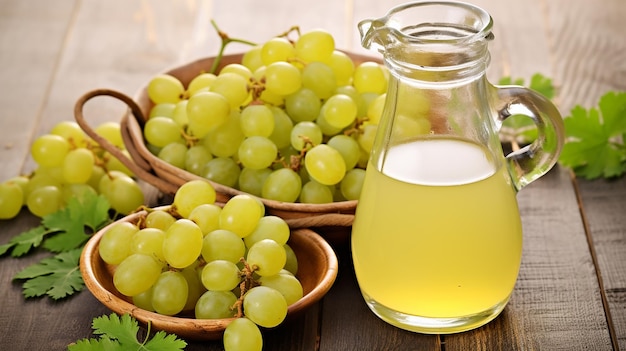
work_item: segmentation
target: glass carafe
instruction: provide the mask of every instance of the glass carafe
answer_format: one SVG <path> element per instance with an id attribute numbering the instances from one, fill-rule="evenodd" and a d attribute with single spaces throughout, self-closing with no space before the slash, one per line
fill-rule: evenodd
<path id="1" fill-rule="evenodd" d="M 363 46 L 380 52 L 390 73 L 385 105 L 379 124 L 353 226 L 351 243 L 355 272 L 364 299 L 374 313 L 389 323 L 404 329 L 425 333 L 451 333 L 469 330 L 488 323 L 502 311 L 509 300 L 519 273 L 522 248 L 522 226 L 516 198 L 517 191 L 547 172 L 557 161 L 563 142 L 563 124 L 559 112 L 549 100 L 524 87 L 491 85 L 485 74 L 490 60 L 488 44 L 492 37 L 492 18 L 486 11 L 467 3 L 439 1 L 409 3 L 393 8 L 383 18 L 361 21 L 359 25 Z M 504 119 L 515 114 L 526 114 L 537 125 L 538 137 L 531 144 L 505 156 L 498 133 Z"/>

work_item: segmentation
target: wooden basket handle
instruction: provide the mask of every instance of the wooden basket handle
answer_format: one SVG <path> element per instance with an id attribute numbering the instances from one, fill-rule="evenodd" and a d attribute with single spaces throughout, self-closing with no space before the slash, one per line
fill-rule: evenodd
<path id="1" fill-rule="evenodd" d="M 290 228 L 294 229 L 301 228 L 324 227 L 351 227 L 354 220 L 354 214 L 349 214 L 330 213 L 326 214 L 313 215 L 306 217 L 285 219 Z"/>
<path id="2" fill-rule="evenodd" d="M 117 99 L 125 103 L 129 108 L 136 119 L 143 121 L 143 115 L 141 110 L 134 100 L 125 94 L 114 90 L 106 89 L 97 89 L 88 92 L 81 96 L 75 103 L 74 112 L 75 119 L 84 132 L 99 144 L 103 148 L 110 153 L 141 179 L 145 180 L 165 192 L 175 193 L 177 189 L 176 186 L 161 179 L 144 168 L 138 165 L 130 158 L 125 155 L 120 149 L 98 134 L 94 130 L 85 120 L 83 112 L 83 108 L 87 101 L 95 97 L 102 96 L 109 96 Z"/>

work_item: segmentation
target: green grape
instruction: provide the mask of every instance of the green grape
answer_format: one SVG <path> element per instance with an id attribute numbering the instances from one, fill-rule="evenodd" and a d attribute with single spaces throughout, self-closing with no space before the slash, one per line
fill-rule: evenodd
<path id="1" fill-rule="evenodd" d="M 145 123 L 143 132 L 147 142 L 160 148 L 164 147 L 169 144 L 177 142 L 182 142 L 183 140 L 181 132 L 181 128 L 172 118 L 156 116 L 150 119 Z"/>
<path id="2" fill-rule="evenodd" d="M 0 183 L 0 219 L 11 219 L 15 217 L 20 211 L 24 204 L 24 191 L 22 187 L 15 182 L 7 181 Z"/>
<path id="3" fill-rule="evenodd" d="M 102 155 L 102 159 L 106 162 L 104 168 L 109 171 L 119 171 L 131 177 L 135 176 L 133 172 L 117 158 L 111 154 L 107 151 Z M 126 150 L 120 150 L 120 152 L 128 158 L 131 159 L 130 153 Z M 94 171 L 92 168 L 92 172 Z"/>
<path id="4" fill-rule="evenodd" d="M 249 68 L 242 64 L 236 63 L 230 63 L 225 66 L 221 69 L 219 74 L 221 75 L 225 73 L 234 73 L 239 75 L 245 79 L 247 81 L 249 81 L 252 76 L 252 72 Z"/>
<path id="5" fill-rule="evenodd" d="M 371 61 L 367 61 L 358 65 L 355 69 L 353 77 L 353 85 L 360 94 L 370 92 L 380 94 L 385 93 L 387 88 L 387 79 L 383 67 L 379 64 Z"/>
<path id="6" fill-rule="evenodd" d="M 274 127 L 272 133 L 269 137 L 279 149 L 285 148 L 290 145 L 291 141 L 290 136 L 291 131 L 293 127 L 293 121 L 285 111 L 281 108 L 272 106 L 270 109 L 272 111 L 274 119 Z"/>
<path id="7" fill-rule="evenodd" d="M 259 205 L 260 201 L 249 195 L 241 194 L 243 195 L 237 195 L 228 200 L 224 206 L 220 214 L 220 228 L 231 231 L 238 235 L 241 239 L 252 233 L 259 221 L 264 215 L 264 207 Z"/>
<path id="8" fill-rule="evenodd" d="M 302 184 L 300 176 L 296 172 L 289 168 L 282 168 L 272 172 L 267 178 L 262 189 L 262 197 L 268 199 L 286 202 L 295 202 L 300 194 Z"/>
<path id="9" fill-rule="evenodd" d="M 359 92 L 360 102 L 358 103 L 359 113 L 358 111 L 358 116 L 365 117 L 367 117 L 368 110 L 373 101 L 378 98 L 382 94 L 367 92 L 368 93 L 364 93 L 360 94 Z"/>
<path id="10" fill-rule="evenodd" d="M 361 96 L 354 86 L 350 85 L 342 85 L 337 87 L 333 94 L 334 95 L 339 94 L 343 94 L 348 96 L 359 106 L 362 100 Z M 363 116 L 364 114 L 363 115 L 359 115 L 359 116 Z"/>
<path id="11" fill-rule="evenodd" d="M 359 168 L 355 168 L 347 172 L 340 184 L 340 188 L 341 192 L 345 199 L 350 200 L 358 200 L 361 192 L 365 175 L 365 170 Z"/>
<path id="12" fill-rule="evenodd" d="M 87 144 L 87 137 L 77 122 L 71 121 L 62 121 L 58 123 L 51 129 L 50 134 L 57 135 L 61 136 L 69 142 L 71 146 L 78 147 L 85 147 Z"/>
<path id="13" fill-rule="evenodd" d="M 302 78 L 303 78 L 299 69 L 289 63 L 280 61 L 281 62 L 275 62 L 268 65 L 265 70 L 265 86 L 267 90 L 277 95 L 286 96 L 298 91 L 302 85 Z"/>
<path id="14" fill-rule="evenodd" d="M 394 127 L 392 131 L 392 136 L 400 140 L 406 140 L 414 138 L 419 135 L 424 135 L 429 133 L 431 129 L 431 124 L 429 119 L 420 117 L 409 117 L 405 115 L 397 115 L 394 123 Z"/>
<path id="15" fill-rule="evenodd" d="M 199 262 L 200 261 L 196 261 L 195 263 L 181 270 L 180 272 L 183 276 L 187 282 L 188 288 L 188 294 L 186 302 L 183 308 L 184 311 L 193 311 L 195 308 L 200 297 L 207 291 L 204 287 L 200 279 L 197 269 Z"/>
<path id="16" fill-rule="evenodd" d="M 162 104 L 158 104 L 154 105 L 150 111 L 148 118 L 149 119 L 156 117 L 166 117 L 174 119 L 173 118 L 175 109 L 176 109 L 177 104 L 173 103 L 160 103 Z"/>
<path id="17" fill-rule="evenodd" d="M 163 254 L 166 261 L 171 267 L 182 269 L 191 264 L 200 256 L 202 245 L 203 236 L 201 230 L 192 220 L 184 219 L 179 219 L 168 228 L 165 233 L 165 237 L 163 243 Z"/>
<path id="18" fill-rule="evenodd" d="M 189 98 L 187 105 L 187 116 L 189 123 L 188 127 L 191 134 L 198 138 L 203 138 L 220 126 L 226 123 L 230 115 L 231 107 L 229 100 L 221 94 L 211 91 L 197 93 Z"/>
<path id="19" fill-rule="evenodd" d="M 298 262 L 297 257 L 295 253 L 289 244 L 288 244 L 283 245 L 283 246 L 286 252 L 286 262 L 284 267 L 282 271 L 280 272 L 286 271 L 294 275 L 297 274 L 298 270 Z"/>
<path id="20" fill-rule="evenodd" d="M 179 187 L 174 196 L 173 205 L 176 211 L 184 218 L 188 218 L 193 209 L 202 204 L 215 204 L 216 194 L 214 187 L 209 182 L 202 180 L 192 180 L 185 183 Z"/>
<path id="21" fill-rule="evenodd" d="M 321 107 L 321 103 L 320 99 L 313 90 L 306 88 L 302 88 L 285 98 L 285 109 L 287 113 L 292 119 L 295 122 L 310 121 L 314 121 L 320 113 Z"/>
<path id="22" fill-rule="evenodd" d="M 26 204 L 31 213 L 39 217 L 43 217 L 59 210 L 62 206 L 62 193 L 58 186 L 44 186 L 34 189 L 28 196 Z"/>
<path id="23" fill-rule="evenodd" d="M 99 184 L 98 191 L 109 201 L 111 208 L 120 213 L 125 215 L 129 214 L 144 204 L 144 195 L 138 184 L 130 177 L 120 172 L 111 171 L 108 175 L 103 176 Z"/>
<path id="24" fill-rule="evenodd" d="M 182 128 L 183 128 L 188 125 L 189 121 L 187 114 L 187 110 L 188 100 L 183 100 L 174 105 L 176 106 L 173 112 L 173 114 L 171 118 Z"/>
<path id="25" fill-rule="evenodd" d="M 328 66 L 332 69 L 335 75 L 338 85 L 348 85 L 352 84 L 352 78 L 354 73 L 355 67 L 354 62 L 348 55 L 343 52 L 336 50 L 334 50 L 330 58 L 326 62 Z"/>
<path id="26" fill-rule="evenodd" d="M 227 99 L 232 109 L 238 109 L 247 99 L 249 95 L 247 79 L 236 73 L 227 72 L 225 73 L 220 73 L 210 87 L 210 91 L 221 95 Z"/>
<path id="27" fill-rule="evenodd" d="M 296 51 L 294 46 L 288 39 L 280 37 L 276 37 L 269 40 L 264 43 L 261 48 L 260 54 L 263 65 L 268 66 L 273 63 L 281 61 L 285 61 L 296 56 Z"/>
<path id="28" fill-rule="evenodd" d="M 262 105 L 249 105 L 242 110 L 240 116 L 241 130 L 246 137 L 257 136 L 268 137 L 272 134 L 274 127 L 274 115 L 268 106 Z"/>
<path id="29" fill-rule="evenodd" d="M 240 120 L 240 113 L 237 111 L 233 111 L 230 116 L 224 124 L 218 127 L 210 133 L 208 135 L 203 142 L 211 151 L 214 156 L 221 157 L 230 157 L 236 154 L 241 143 L 245 137 L 241 129 Z"/>
<path id="30" fill-rule="evenodd" d="M 162 269 L 162 265 L 153 258 L 149 256 L 141 254 L 131 254 L 122 261 L 117 267 L 113 275 L 113 282 L 116 289 L 122 294 L 126 296 L 134 296 L 150 289 L 160 276 Z"/>
<path id="31" fill-rule="evenodd" d="M 302 34 L 298 39 L 295 44 L 296 55 L 306 62 L 319 61 L 327 61 L 331 56 L 335 48 L 335 44 L 333 36 L 325 30 L 317 29 Z"/>
<path id="32" fill-rule="evenodd" d="M 377 125 L 363 125 L 362 133 L 357 137 L 357 141 L 362 149 L 367 153 L 371 152 L 376 134 L 377 130 Z"/>
<path id="33" fill-rule="evenodd" d="M 188 295 L 188 285 L 186 279 L 180 272 L 174 271 L 166 271 L 161 273 L 152 288 L 152 306 L 157 313 L 164 315 L 174 315 L 182 311 L 186 303 Z"/>
<path id="34" fill-rule="evenodd" d="M 325 144 L 320 144 L 307 151 L 305 158 L 305 164 L 310 177 L 322 184 L 327 185 L 333 185 L 339 183 L 345 175 L 346 170 L 346 166 L 342 156 L 337 150 Z"/>
<path id="35" fill-rule="evenodd" d="M 159 229 L 164 231 L 168 229 L 170 225 L 176 221 L 176 218 L 169 213 L 163 210 L 153 210 L 148 213 L 145 219 L 144 225 L 148 228 L 154 228 Z"/>
<path id="36" fill-rule="evenodd" d="M 193 78 L 188 85 L 187 90 L 190 97 L 201 91 L 208 91 L 213 83 L 217 77 L 214 73 L 208 73 L 204 72 L 206 73 L 201 73 Z"/>
<path id="37" fill-rule="evenodd" d="M 268 276 L 276 274 L 285 266 L 286 260 L 286 253 L 282 244 L 279 244 L 270 239 L 263 239 L 256 242 L 249 248 L 246 259 L 248 263 L 252 267 L 256 267 L 255 273 L 256 273 L 260 276 Z"/>
<path id="38" fill-rule="evenodd" d="M 386 97 L 386 93 L 379 95 L 371 101 L 368 107 L 366 116 L 368 117 L 368 121 L 365 123 L 371 124 L 378 125 L 382 114 L 385 102 Z"/>
<path id="39" fill-rule="evenodd" d="M 267 328 L 272 328 L 278 326 L 285 318 L 287 314 L 287 302 L 280 292 L 272 288 L 264 286 L 257 286 L 247 291 L 244 297 L 244 309 L 246 317 L 258 325 Z"/>
<path id="40" fill-rule="evenodd" d="M 341 135 L 336 135 L 327 141 L 327 145 L 338 151 L 341 155 L 345 163 L 346 169 L 347 170 L 353 169 L 356 165 L 359 159 L 360 155 L 360 147 L 357 141 L 352 137 L 346 135 L 340 134 Z"/>
<path id="41" fill-rule="evenodd" d="M 260 136 L 252 136 L 245 139 L 241 144 L 238 151 L 238 158 L 244 167 L 252 169 L 262 169 L 270 167 L 277 157 L 278 150 L 275 144 L 268 138 Z"/>
<path id="42" fill-rule="evenodd" d="M 61 136 L 52 134 L 45 134 L 39 137 L 31 144 L 31 155 L 37 164 L 42 167 L 57 167 L 62 165 L 65 158 L 70 149 L 70 143 Z"/>
<path id="43" fill-rule="evenodd" d="M 102 178 L 106 174 L 104 168 L 98 165 L 94 165 L 92 169 L 91 177 L 90 178 L 87 182 L 86 184 L 90 186 L 94 189 L 98 191 L 99 191 L 99 184 Z"/>
<path id="44" fill-rule="evenodd" d="M 303 297 L 303 288 L 299 280 L 294 276 L 290 274 L 275 274 L 277 275 L 267 276 L 261 277 L 259 280 L 260 284 L 267 287 L 272 288 L 278 291 L 282 294 L 286 301 L 288 306 L 296 302 Z"/>
<path id="45" fill-rule="evenodd" d="M 234 317 L 237 311 L 232 308 L 235 304 L 237 300 L 237 296 L 231 291 L 212 291 L 210 290 L 203 293 L 199 298 L 195 306 L 195 319 L 218 319 Z"/>
<path id="46" fill-rule="evenodd" d="M 304 67 L 302 71 L 302 86 L 312 90 L 319 98 L 324 100 L 329 98 L 334 92 L 337 87 L 337 80 L 331 68 L 323 62 L 311 62 Z"/>
<path id="47" fill-rule="evenodd" d="M 139 230 L 137 226 L 129 222 L 114 222 L 103 234 L 99 243 L 99 254 L 103 261 L 112 265 L 118 265 L 127 257 L 131 254 L 131 242 L 134 236 Z"/>
<path id="48" fill-rule="evenodd" d="M 340 133 L 343 129 L 344 128 L 337 128 L 329 124 L 325 119 L 325 118 L 324 114 L 320 113 L 317 118 L 315 122 L 318 126 L 322 132 L 323 135 L 328 136 L 334 136 Z"/>
<path id="49" fill-rule="evenodd" d="M 333 201 L 333 194 L 327 185 L 321 184 L 313 180 L 311 180 L 303 185 L 300 195 L 299 202 L 304 203 L 317 203 L 315 204 L 332 203 Z"/>
<path id="50" fill-rule="evenodd" d="M 252 233 L 243 239 L 244 242 L 247 247 L 251 247 L 257 242 L 264 239 L 270 239 L 282 245 L 286 244 L 290 236 L 290 229 L 285 220 L 277 216 L 270 215 L 260 218 L 256 227 Z"/>
<path id="51" fill-rule="evenodd" d="M 241 64 L 248 68 L 251 72 L 255 72 L 258 68 L 264 66 L 263 59 L 262 61 L 261 55 L 262 45 L 256 45 L 244 53 L 242 57 Z"/>
<path id="52" fill-rule="evenodd" d="M 120 123 L 116 122 L 105 122 L 95 127 L 94 131 L 113 145 L 121 149 L 125 149 L 125 147 L 122 136 Z"/>
<path id="53" fill-rule="evenodd" d="M 299 151 L 305 148 L 308 142 L 313 145 L 317 145 L 322 143 L 323 138 L 323 134 L 320 128 L 316 123 L 312 122 L 304 121 L 306 122 L 300 122 L 295 124 L 291 131 L 290 138 L 291 142 L 291 146 L 295 149 Z"/>
<path id="54" fill-rule="evenodd" d="M 163 147 L 159 152 L 157 156 L 159 159 L 169 164 L 181 169 L 185 169 L 186 156 L 188 149 L 184 144 L 178 142 L 174 142 Z"/>
<path id="55" fill-rule="evenodd" d="M 213 157 L 208 148 L 205 145 L 200 144 L 192 146 L 188 149 L 185 156 L 184 165 L 184 169 L 195 175 L 201 175 L 205 165 L 210 161 Z"/>
<path id="56" fill-rule="evenodd" d="M 202 283 L 207 290 L 214 291 L 229 291 L 238 286 L 241 281 L 240 271 L 236 264 L 230 261 L 224 260 L 214 260 L 207 263 L 202 269 L 201 278 Z"/>
<path id="57" fill-rule="evenodd" d="M 63 173 L 63 178 L 66 183 L 73 184 L 78 184 L 85 183 L 90 179 L 94 164 L 95 164 L 95 159 L 92 151 L 84 148 L 80 148 L 69 151 L 68 153 L 63 161 L 62 167 Z"/>
<path id="58" fill-rule="evenodd" d="M 164 263 L 165 259 L 163 252 L 163 244 L 165 237 L 165 231 L 157 228 L 151 228 L 147 227 L 135 232 L 130 241 L 130 252 L 148 255 Z"/>
<path id="59" fill-rule="evenodd" d="M 261 351 L 263 348 L 263 341 L 261 332 L 256 324 L 247 318 L 237 318 L 230 323 L 225 329 L 223 337 L 223 343 L 225 351 Z"/>
<path id="60" fill-rule="evenodd" d="M 36 169 L 35 174 L 31 176 L 29 181 L 26 185 L 26 189 L 27 195 L 36 188 L 43 186 L 50 185 L 55 186 L 60 188 L 63 184 L 62 167 L 40 167 Z"/>
<path id="61" fill-rule="evenodd" d="M 257 196 L 261 197 L 263 184 L 272 171 L 268 168 L 258 169 L 252 169 L 245 167 L 241 171 L 239 176 L 238 183 L 239 189 L 244 192 Z"/>
<path id="62" fill-rule="evenodd" d="M 200 228 L 204 236 L 213 231 L 219 228 L 219 215 L 221 211 L 221 207 L 215 204 L 201 204 L 194 208 L 189 215 L 188 218 L 197 224 Z"/>
<path id="63" fill-rule="evenodd" d="M 97 192 L 94 188 L 87 184 L 64 184 L 61 186 L 62 198 L 62 203 L 67 204 L 71 198 L 77 199 L 81 202 L 85 198 L 87 193 L 91 194 L 93 196 L 98 196 Z"/>
<path id="64" fill-rule="evenodd" d="M 159 74 L 152 78 L 148 84 L 147 91 L 148 96 L 155 104 L 166 103 L 178 103 L 182 98 L 185 91 L 183 84 L 175 77 L 167 74 Z"/>
<path id="65" fill-rule="evenodd" d="M 21 176 L 15 176 L 5 181 L 4 183 L 12 184 L 16 184 L 21 188 L 23 196 L 23 203 L 27 202 L 26 201 L 27 195 L 27 190 L 30 182 L 30 178 L 27 176 L 19 175 Z"/>
<path id="66" fill-rule="evenodd" d="M 223 229 L 217 229 L 210 232 L 204 237 L 201 255 L 206 262 L 210 262 L 216 260 L 224 260 L 237 263 L 245 256 L 245 247 L 244 243 L 238 235 L 231 231 Z"/>
<path id="67" fill-rule="evenodd" d="M 345 128 L 356 120 L 358 109 L 357 105 L 349 96 L 341 94 L 336 94 L 327 99 L 322 108 L 321 112 L 324 116 L 325 121 L 332 126 L 336 128 Z"/>
<path id="68" fill-rule="evenodd" d="M 366 169 L 367 166 L 369 161 L 370 152 L 369 152 L 365 150 L 361 147 L 360 157 L 358 162 L 356 166 L 362 169 Z M 340 194 L 342 192 L 336 192 Z"/>
<path id="69" fill-rule="evenodd" d="M 241 171 L 241 170 L 238 164 L 232 158 L 226 157 L 218 157 L 212 159 L 206 164 L 202 174 L 203 177 L 220 184 L 235 188 Z"/>
<path id="70" fill-rule="evenodd" d="M 153 293 L 152 286 L 151 288 L 147 290 L 136 295 L 132 296 L 132 301 L 133 305 L 147 311 L 154 312 L 156 312 L 155 311 L 152 305 L 152 291 Z"/>

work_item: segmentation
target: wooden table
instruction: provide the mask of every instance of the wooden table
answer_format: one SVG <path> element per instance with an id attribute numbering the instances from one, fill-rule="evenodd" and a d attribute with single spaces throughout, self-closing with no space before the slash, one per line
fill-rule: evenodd
<path id="1" fill-rule="evenodd" d="M 321 27 L 334 33 L 338 48 L 375 55 L 360 48 L 356 24 L 361 19 L 379 17 L 400 1 L 358 0 L 279 1 L 205 0 L 80 1 L 0 0 L 0 121 L 0 180 L 32 171 L 35 166 L 28 153 L 31 141 L 61 120 L 73 120 L 73 104 L 82 93 L 95 88 L 113 88 L 133 95 L 154 73 L 217 52 L 218 40 L 208 21 L 213 18 L 231 36 L 261 42 L 298 24 L 303 30 Z M 346 246 L 336 245 L 340 261 L 340 275 L 326 298 L 300 317 L 264 335 L 268 350 L 626 350 L 626 179 L 589 181 L 573 177 L 567 169 L 559 167 L 518 193 L 524 229 L 524 245 L 521 272 L 512 299 L 501 316 L 483 328 L 455 335 L 421 335 L 392 328 L 369 312 L 358 291 Z M 495 18 L 489 79 L 494 82 L 504 75 L 526 78 L 537 72 L 553 78 L 559 89 L 556 101 L 565 117 L 576 104 L 591 108 L 607 90 L 626 90 L 626 3 L 622 0 L 475 0 Z M 54 302 L 47 298 L 24 300 L 20 284 L 11 281 L 15 273 L 48 254 L 40 251 L 21 259 L 0 258 L 0 350 L 61 350 L 74 341 L 91 336 L 91 322 L 94 317 L 111 313 L 86 290 L 70 299 Z M 40 223 L 25 210 L 16 219 L 0 222 L 0 243 L 5 243 L 13 236 Z M 105 102 L 93 117 L 93 123 L 112 120 L 119 121 L 123 108 L 118 104 Z M 221 342 L 201 343 L 191 341 L 188 350 L 221 350 Z M 227 52 L 242 52 L 247 48 L 233 44 Z"/>

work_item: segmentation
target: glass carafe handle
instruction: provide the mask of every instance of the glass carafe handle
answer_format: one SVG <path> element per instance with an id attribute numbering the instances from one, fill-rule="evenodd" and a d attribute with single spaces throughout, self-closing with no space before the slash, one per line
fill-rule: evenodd
<path id="1" fill-rule="evenodd" d="M 518 86 L 496 86 L 497 98 L 496 104 L 497 116 L 497 125 L 501 126 L 503 120 L 513 115 L 525 115 L 532 119 L 537 127 L 537 138 L 532 143 L 510 153 L 506 157 L 510 173 L 515 186 L 518 191 L 546 173 L 557 163 L 564 141 L 564 127 L 562 117 L 553 103 L 542 95 L 530 89 Z"/>

